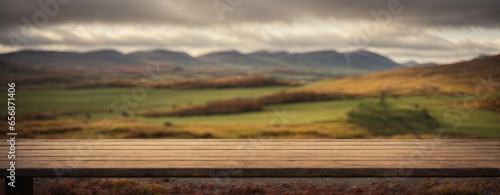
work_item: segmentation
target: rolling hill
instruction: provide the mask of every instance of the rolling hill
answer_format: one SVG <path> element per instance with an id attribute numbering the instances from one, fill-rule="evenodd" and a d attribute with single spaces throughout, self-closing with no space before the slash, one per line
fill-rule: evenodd
<path id="1" fill-rule="evenodd" d="M 279 52 L 273 53 L 266 51 L 261 51 L 245 54 L 235 51 L 217 52 L 211 53 L 198 57 L 198 59 L 211 63 L 218 63 L 241 66 L 246 65 L 252 66 L 259 65 L 266 67 L 287 67 L 330 70 L 341 69 L 352 69 L 369 71 L 384 70 L 402 67 L 385 56 L 362 50 L 353 52 L 341 53 L 334 51 L 320 51 L 304 53 L 295 53 Z"/>
<path id="2" fill-rule="evenodd" d="M 297 70 L 312 70 L 322 72 L 326 71 L 335 72 L 339 74 L 363 73 L 402 67 L 385 56 L 366 51 L 358 51 L 346 53 L 341 53 L 334 51 L 321 51 L 305 53 L 296 53 L 278 52 L 274 53 L 262 51 L 246 54 L 241 53 L 237 51 L 224 51 L 209 53 L 198 57 L 194 57 L 182 52 L 167 51 L 163 50 L 145 51 L 141 51 L 127 54 L 123 54 L 113 50 L 107 50 L 95 51 L 84 53 L 72 52 L 40 51 L 26 50 L 24 51 L 15 52 L 0 55 L 0 60 L 15 63 L 25 64 L 32 67 L 74 69 L 82 70 L 86 68 L 105 67 L 114 66 L 118 72 L 121 67 L 138 67 L 146 65 L 155 64 L 172 67 L 176 67 L 221 68 L 253 69 L 261 71 L 265 71 L 271 68 L 281 68 Z"/>
<path id="3" fill-rule="evenodd" d="M 364 95 L 373 95 L 378 94 L 382 91 L 388 91 L 395 94 L 424 94 L 430 92 L 453 93 L 459 93 L 475 94 L 478 87 L 482 86 L 485 81 L 494 83 L 490 88 L 499 88 L 498 83 L 500 79 L 500 55 L 490 56 L 452 64 L 422 67 L 414 67 L 373 73 L 360 76 L 354 76 L 337 80 L 321 81 L 304 87 L 305 90 L 310 90 L 318 92 L 334 93 L 342 93 Z M 485 88 L 482 88 L 480 92 L 485 93 Z"/>

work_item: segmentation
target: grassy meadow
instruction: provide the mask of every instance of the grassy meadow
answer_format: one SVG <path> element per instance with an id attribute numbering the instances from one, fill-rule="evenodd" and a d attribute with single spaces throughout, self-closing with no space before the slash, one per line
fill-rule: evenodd
<path id="1" fill-rule="evenodd" d="M 131 96 L 134 89 L 133 87 L 124 87 L 122 88 L 100 88 L 78 89 L 51 89 L 29 90 L 21 90 L 16 93 L 17 110 L 23 112 L 51 111 L 54 110 L 80 111 L 88 110 L 92 111 L 97 110 L 104 110 L 110 108 L 113 101 L 122 98 L 122 95 Z M 263 87 L 261 88 L 203 89 L 185 90 L 161 89 L 152 89 L 146 90 L 146 98 L 142 101 L 135 101 L 130 98 L 133 103 L 138 103 L 135 109 L 140 110 L 154 108 L 168 107 L 175 103 L 180 106 L 190 104 L 198 104 L 219 99 L 226 99 L 234 97 L 251 98 L 273 93 L 287 89 L 287 87 Z M 6 97 L 6 92 L 2 92 L 1 95 Z M 4 115 L 6 109 L 2 108 Z"/>
<path id="2" fill-rule="evenodd" d="M 436 136 L 462 138 L 500 138 L 498 127 L 500 120 L 500 114 L 491 111 L 460 106 L 465 99 L 463 96 L 447 95 L 424 95 L 390 96 L 382 98 L 376 95 L 351 97 L 342 99 L 264 105 L 262 110 L 242 113 L 183 116 L 169 116 L 147 117 L 140 114 L 148 111 L 171 110 L 203 104 L 216 100 L 224 100 L 237 98 L 254 99 L 266 95 L 295 90 L 301 87 L 273 87 L 210 89 L 149 89 L 145 99 L 141 101 L 132 101 L 133 105 L 127 113 L 115 112 L 110 108 L 113 101 L 118 100 L 124 95 L 131 95 L 134 88 L 113 88 L 20 90 L 16 93 L 17 115 L 17 128 L 21 131 L 20 135 L 31 138 L 208 138 L 381 138 L 431 138 Z"/>

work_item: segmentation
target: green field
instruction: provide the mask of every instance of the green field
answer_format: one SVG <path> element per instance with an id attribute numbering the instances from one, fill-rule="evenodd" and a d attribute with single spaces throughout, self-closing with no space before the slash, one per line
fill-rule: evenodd
<path id="1" fill-rule="evenodd" d="M 316 102 L 275 105 L 266 107 L 264 111 L 229 115 L 203 116 L 146 118 L 142 117 L 137 119 L 143 122 L 155 124 L 162 124 L 166 121 L 176 124 L 229 124 L 227 125 L 255 123 L 262 124 L 269 124 L 276 120 L 282 120 L 288 124 L 321 123 L 333 123 L 348 120 L 347 113 L 352 109 L 361 103 L 373 102 L 377 102 L 378 98 L 366 98 L 350 100 Z M 445 113 L 449 112 L 453 109 L 442 104 L 447 103 L 459 102 L 463 99 L 446 96 L 437 96 L 432 98 L 420 97 L 405 97 L 400 100 L 387 100 L 390 104 L 400 108 L 413 108 L 411 103 L 418 103 L 420 107 L 429 110 L 429 114 L 437 120 L 441 125 L 441 129 L 446 133 L 460 133 L 489 138 L 500 138 L 500 132 L 498 124 L 500 124 L 500 114 L 481 110 L 463 110 L 464 113 L 468 113 L 468 115 L 460 118 L 460 124 L 456 124 L 445 117 Z"/>
<path id="2" fill-rule="evenodd" d="M 378 97 L 369 97 L 343 100 L 286 104 L 266 106 L 263 111 L 237 114 L 204 116 L 168 117 L 151 118 L 139 117 L 137 113 L 148 110 L 154 110 L 171 109 L 172 104 L 183 106 L 201 104 L 209 101 L 236 98 L 253 98 L 285 90 L 291 90 L 293 87 L 267 87 L 265 88 L 230 89 L 193 90 L 152 89 L 147 91 L 147 96 L 144 100 L 135 102 L 137 106 L 132 110 L 131 117 L 140 123 L 161 127 L 165 122 L 169 122 L 175 126 L 226 125 L 224 126 L 259 125 L 263 126 L 277 122 L 288 125 L 328 124 L 342 126 L 349 122 L 348 112 L 364 103 L 374 103 L 379 101 Z M 123 95 L 131 95 L 133 88 L 100 88 L 98 89 L 61 90 L 37 90 L 17 91 L 16 96 L 17 112 L 61 111 L 85 111 L 74 115 L 57 116 L 58 120 L 84 120 L 87 112 L 91 113 L 92 119 L 113 118 L 120 118 L 122 114 L 106 111 L 114 100 L 119 99 Z M 439 122 L 441 130 L 447 134 L 469 135 L 474 137 L 491 138 L 500 138 L 500 131 L 498 127 L 500 120 L 500 114 L 488 111 L 460 109 L 462 115 L 453 114 L 450 118 L 455 103 L 463 101 L 463 98 L 440 95 L 429 97 L 414 96 L 386 99 L 393 109 L 413 109 L 415 104 L 419 104 L 419 109 L 426 109 L 433 118 Z M 3 106 L 1 110 L 7 110 Z"/>
<path id="3" fill-rule="evenodd" d="M 31 111 L 70 110 L 101 110 L 110 108 L 113 101 L 121 99 L 123 95 L 131 97 L 134 92 L 134 88 L 98 88 L 96 89 L 73 89 L 66 90 L 62 89 L 52 90 L 22 90 L 16 92 L 16 109 L 21 112 Z M 180 106 L 190 104 L 198 104 L 219 99 L 228 99 L 237 97 L 246 98 L 253 98 L 291 88 L 289 87 L 265 87 L 263 88 L 212 89 L 202 90 L 183 90 L 161 89 L 151 89 L 146 91 L 145 99 L 141 101 L 135 101 L 130 97 L 131 101 L 137 105 L 134 109 L 138 110 L 167 107 L 172 104 L 176 104 Z M 6 108 L 3 103 L 0 109 L 2 110 L 2 114 L 6 114 Z M 0 94 L 3 97 L 7 97 L 6 91 Z"/>

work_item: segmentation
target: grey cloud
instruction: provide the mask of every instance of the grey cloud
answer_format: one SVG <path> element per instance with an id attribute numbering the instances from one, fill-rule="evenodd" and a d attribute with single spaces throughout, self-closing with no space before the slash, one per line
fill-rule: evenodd
<path id="1" fill-rule="evenodd" d="M 210 33 L 218 36 L 213 36 L 187 29 L 174 33 L 174 36 L 160 37 L 146 33 L 143 35 L 139 32 L 117 39 L 103 36 L 93 40 L 87 40 L 73 33 L 72 29 L 65 28 L 63 29 L 47 29 L 44 31 L 53 34 L 57 34 L 60 40 L 56 40 L 40 35 L 30 37 L 29 43 L 23 46 L 28 47 L 50 45 L 57 45 L 78 46 L 84 48 L 88 48 L 98 46 L 105 47 L 109 46 L 124 47 L 133 47 L 131 46 L 170 48 L 174 49 L 182 47 L 197 48 L 223 48 L 246 49 L 252 48 L 259 49 L 294 50 L 310 50 L 326 48 L 331 49 L 355 49 L 367 47 L 368 48 L 395 49 L 417 51 L 452 51 L 458 48 L 486 51 L 498 51 L 497 45 L 478 42 L 474 40 L 470 40 L 458 42 L 452 42 L 442 37 L 433 34 L 418 30 L 418 28 L 404 27 L 405 31 L 400 31 L 396 28 L 383 30 L 377 36 L 369 38 L 369 42 L 365 45 L 359 45 L 354 42 L 355 34 L 345 37 L 336 33 L 326 32 L 303 33 L 297 32 L 282 35 L 268 34 L 262 34 L 258 32 L 251 32 L 247 29 L 227 28 L 219 28 Z M 0 44 L 9 45 L 8 39 L 0 39 Z M 0 31 L 0 37 L 4 38 L 7 36 Z"/>
<path id="2" fill-rule="evenodd" d="M 53 33 L 63 38 L 59 40 L 39 35 L 29 38 L 29 44 L 14 47 L 23 48 L 41 48 L 55 45 L 81 49 L 103 47 L 116 49 L 141 47 L 146 48 L 184 49 L 206 51 L 222 48 L 246 50 L 261 49 L 299 51 L 308 51 L 318 49 L 355 49 L 359 46 L 354 44 L 352 38 L 360 29 L 342 29 L 347 36 L 340 36 L 335 33 L 318 31 L 308 34 L 300 34 L 292 29 L 280 35 L 269 34 L 263 35 L 258 32 L 259 27 L 275 23 L 285 26 L 290 25 L 297 21 L 305 24 L 304 29 L 308 28 L 307 23 L 319 22 L 323 24 L 333 24 L 337 21 L 354 24 L 360 21 L 373 21 L 377 20 L 369 13 L 387 9 L 387 3 L 394 0 L 241 0 L 241 4 L 224 13 L 224 20 L 220 20 L 212 2 L 220 1 L 229 6 L 228 0 L 177 0 L 69 0 L 68 4 L 60 5 L 58 14 L 49 18 L 48 26 L 36 29 L 40 32 Z M 380 34 L 370 38 L 370 42 L 364 48 L 385 51 L 387 55 L 392 55 L 402 58 L 425 58 L 443 60 L 480 53 L 497 52 L 498 42 L 490 44 L 483 43 L 473 40 L 458 43 L 427 33 L 425 29 L 442 28 L 454 30 L 458 28 L 475 29 L 500 28 L 499 0 L 442 0 L 438 1 L 426 0 L 413 1 L 407 0 L 399 0 L 403 9 L 401 13 L 391 16 L 391 23 L 382 29 Z M 53 2 L 57 0 L 1 0 L 0 5 L 0 46 L 12 46 L 7 36 L 10 31 L 20 35 L 24 24 L 21 18 L 25 17 L 32 22 L 34 14 L 42 10 L 37 2 Z M 77 35 L 75 29 L 56 28 L 67 24 L 77 24 L 86 27 L 90 24 L 107 25 L 114 25 L 124 29 L 132 29 L 141 33 L 113 40 L 102 34 L 97 35 L 95 40 L 87 40 Z M 141 24 L 153 26 L 171 26 L 183 29 L 171 37 L 157 37 L 136 25 Z M 205 31 L 209 34 L 196 33 L 196 30 Z M 209 36 L 216 33 L 217 37 Z"/>
<path id="3" fill-rule="evenodd" d="M 167 0 L 150 0 L 146 1 L 134 0 L 70 0 L 67 4 L 59 5 L 59 11 L 55 17 L 49 19 L 49 25 L 65 23 L 150 23 L 184 25 L 221 25 L 247 23 L 272 22 L 288 22 L 307 19 L 324 19 L 329 18 L 352 21 L 358 20 L 369 21 L 376 20 L 370 13 L 374 11 L 387 10 L 387 3 L 393 1 L 398 1 L 403 8 L 402 12 L 392 17 L 394 23 L 401 23 L 425 26 L 478 27 L 499 27 L 500 21 L 500 13 L 498 9 L 500 1 L 496 0 L 442 0 L 438 1 L 428 0 L 411 1 L 407 0 L 315 0 L 241 0 L 241 4 L 232 7 L 227 0 L 181 0 L 177 1 Z M 58 0 L 5 0 L 0 2 L 0 28 L 13 27 L 23 24 L 21 18 L 25 17 L 32 21 L 35 13 L 43 9 L 39 6 L 37 2 L 55 2 Z M 225 20 L 220 20 L 213 3 L 217 1 L 232 8 L 223 14 Z"/>

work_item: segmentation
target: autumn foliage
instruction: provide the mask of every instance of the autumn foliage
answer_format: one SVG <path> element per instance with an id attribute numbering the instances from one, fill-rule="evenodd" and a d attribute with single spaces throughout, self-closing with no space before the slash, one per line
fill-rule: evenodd
<path id="1" fill-rule="evenodd" d="M 258 101 L 251 99 L 244 99 L 239 98 L 235 99 L 209 102 L 204 105 L 200 105 L 183 108 L 175 110 L 168 112 L 148 112 L 142 115 L 152 117 L 169 116 L 179 116 L 202 115 L 227 114 L 238 113 L 256 111 L 262 110 L 263 108 L 262 104 Z"/>
<path id="2" fill-rule="evenodd" d="M 264 105 L 280 104 L 289 103 L 305 102 L 320 101 L 341 99 L 354 97 L 349 95 L 339 94 L 330 94 L 302 91 L 295 92 L 283 92 L 265 96 L 255 99 L 241 99 L 241 98 L 226 100 L 215 101 L 209 102 L 203 105 L 197 105 L 178 109 L 171 111 L 150 111 L 141 114 L 144 116 L 150 117 L 173 116 L 187 116 L 202 115 L 229 114 L 250 112 L 263 110 Z"/>

